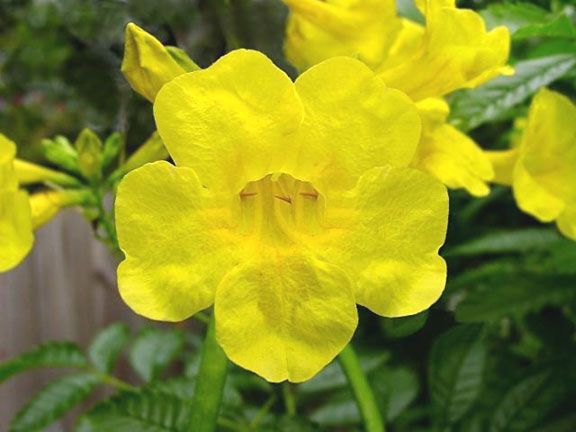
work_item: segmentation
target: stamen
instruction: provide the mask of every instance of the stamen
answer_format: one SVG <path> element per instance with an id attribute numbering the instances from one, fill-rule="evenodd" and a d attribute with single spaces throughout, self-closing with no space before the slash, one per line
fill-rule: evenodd
<path id="1" fill-rule="evenodd" d="M 318 198 L 318 194 L 313 192 L 300 192 L 300 195 L 307 197 L 313 198 L 316 199 Z"/>
<path id="2" fill-rule="evenodd" d="M 274 195 L 274 197 L 281 200 L 286 202 L 290 204 L 292 204 L 292 201 L 290 197 L 286 197 L 282 196 Z"/>
<path id="3" fill-rule="evenodd" d="M 254 196 L 258 194 L 257 192 L 241 192 L 240 195 L 241 198 L 249 197 Z"/>

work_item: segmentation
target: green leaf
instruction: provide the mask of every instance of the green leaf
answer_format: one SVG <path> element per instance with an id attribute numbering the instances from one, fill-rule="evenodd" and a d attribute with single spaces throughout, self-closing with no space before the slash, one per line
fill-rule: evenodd
<path id="1" fill-rule="evenodd" d="M 527 3 L 502 3 L 491 5 L 481 13 L 489 28 L 491 28 L 501 25 L 507 26 L 512 34 L 513 39 L 517 40 L 534 37 L 549 37 L 572 38 L 576 37 L 576 30 L 569 17 L 562 13 L 558 14 L 554 14 L 533 4 Z"/>
<path id="2" fill-rule="evenodd" d="M 524 252 L 539 250 L 546 250 L 550 248 L 563 240 L 556 230 L 545 228 L 530 228 L 514 231 L 506 231 L 491 233 L 458 246 L 446 252 L 444 256 L 473 256 L 487 254 L 526 253 Z"/>
<path id="3" fill-rule="evenodd" d="M 163 330 L 156 328 L 149 328 L 143 330 L 137 337 L 134 342 L 130 352 L 130 360 L 132 365 L 140 377 L 147 382 L 157 379 L 170 362 L 182 351 L 184 344 L 184 335 L 178 331 L 173 331 Z"/>
<path id="4" fill-rule="evenodd" d="M 564 55 L 557 55 L 518 62 L 515 66 L 516 74 L 510 77 L 498 77 L 477 89 L 458 91 L 451 99 L 451 122 L 461 129 L 470 130 L 487 122 L 504 119 L 515 106 L 523 102 L 539 89 L 546 86 L 565 75 L 576 65 L 576 55 L 568 54 Z"/>
<path id="5" fill-rule="evenodd" d="M 97 405 L 82 417 L 76 429 L 77 432 L 161 432 L 183 430 L 189 417 L 190 403 L 168 394 L 146 390 L 142 392 L 123 392 Z"/>
<path id="6" fill-rule="evenodd" d="M 496 3 L 488 6 L 485 10 L 480 12 L 485 21 L 488 28 L 492 28 L 504 25 L 513 33 L 522 28 L 544 22 L 550 18 L 551 14 L 550 12 L 535 5 L 530 3 Z"/>
<path id="7" fill-rule="evenodd" d="M 429 383 L 432 400 L 437 407 L 440 415 L 441 424 L 451 424 L 459 420 L 469 409 L 476 400 L 481 390 L 486 356 L 486 349 L 481 338 L 483 327 L 474 325 L 464 325 L 455 327 L 443 334 L 435 341 L 431 351 L 429 362 Z"/>
<path id="8" fill-rule="evenodd" d="M 404 367 L 392 368 L 382 367 L 370 375 L 373 390 L 380 405 L 384 407 L 385 419 L 389 422 L 395 419 L 416 399 L 419 389 L 418 378 L 412 370 Z M 334 427 L 361 423 L 361 416 L 357 404 L 352 393 L 347 389 L 332 397 L 329 402 L 319 407 L 311 416 L 311 420 L 325 427 Z"/>
<path id="9" fill-rule="evenodd" d="M 424 312 L 411 316 L 395 318 L 381 318 L 381 327 L 386 336 L 390 338 L 401 338 L 409 336 L 420 330 L 426 323 L 428 316 L 428 311 L 424 311 Z"/>
<path id="10" fill-rule="evenodd" d="M 128 341 L 129 335 L 129 329 L 125 324 L 119 323 L 115 323 L 100 331 L 94 339 L 88 349 L 89 358 L 96 367 L 103 372 L 108 373 L 112 371 L 116 360 L 122 349 Z"/>
<path id="11" fill-rule="evenodd" d="M 508 391 L 496 408 L 491 421 L 490 432 L 523 431 L 533 430 L 536 425 L 565 397 L 565 387 L 555 374 L 550 370 L 538 372 L 521 380 Z"/>
<path id="12" fill-rule="evenodd" d="M 576 38 L 576 28 L 568 17 L 564 15 L 560 15 L 549 21 L 544 23 L 537 23 L 520 29 L 513 34 L 513 39 L 519 40 L 534 37 L 549 37 L 566 38 L 572 40 Z"/>
<path id="13" fill-rule="evenodd" d="M 538 310 L 547 305 L 563 305 L 576 298 L 576 277 L 568 275 L 530 273 L 529 271 L 513 273 L 493 274 L 469 291 L 464 299 L 456 308 L 456 319 L 462 322 L 490 322 L 508 316 L 515 316 L 522 315 L 528 312 Z"/>
<path id="14" fill-rule="evenodd" d="M 167 380 L 158 381 L 150 385 L 151 389 L 157 392 L 162 392 L 179 398 L 183 400 L 192 400 L 195 388 L 195 378 L 187 377 L 178 377 Z M 236 390 L 231 381 L 227 379 L 224 390 L 222 403 L 224 408 L 237 408 L 241 406 L 242 402 L 242 395 Z"/>
<path id="15" fill-rule="evenodd" d="M 32 432 L 40 430 L 48 426 L 71 409 L 85 398 L 96 386 L 99 382 L 99 378 L 91 374 L 79 374 L 65 377 L 50 383 L 39 392 L 36 395 L 16 416 L 12 421 L 9 428 L 9 432 Z"/>
<path id="16" fill-rule="evenodd" d="M 16 374 L 33 368 L 44 367 L 84 367 L 88 365 L 86 357 L 75 344 L 67 342 L 50 342 L 40 345 L 31 351 L 24 353 L 1 364 L 0 365 L 0 383 L 6 380 Z"/>

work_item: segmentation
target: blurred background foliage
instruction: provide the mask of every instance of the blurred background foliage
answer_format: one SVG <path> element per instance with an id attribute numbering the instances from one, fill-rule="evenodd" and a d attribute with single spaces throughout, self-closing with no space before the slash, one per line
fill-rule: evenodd
<path id="1" fill-rule="evenodd" d="M 506 431 L 569 432 L 576 430 L 576 244 L 559 236 L 553 227 L 545 227 L 518 210 L 509 189 L 496 186 L 488 197 L 476 200 L 461 192 L 451 192 L 451 218 L 448 240 L 443 250 L 450 273 L 445 295 L 430 311 L 408 318 L 382 319 L 361 310 L 361 323 L 354 340 L 391 430 L 406 432 L 431 431 L 495 432 Z M 282 36 L 286 10 L 279 0 L 58 0 L 0 0 L 0 130 L 18 143 L 21 157 L 36 160 L 42 156 L 37 146 L 42 138 L 60 134 L 73 137 L 86 126 L 104 136 L 114 131 L 126 132 L 128 146 L 136 147 L 155 129 L 149 103 L 132 92 L 120 74 L 124 24 L 133 20 L 165 43 L 182 47 L 202 66 L 207 66 L 226 51 L 243 46 L 263 51 L 294 76 L 282 56 Z M 123 324 L 115 324 L 98 335 L 85 354 L 71 343 L 49 343 L 0 366 L 0 382 L 28 368 L 47 365 L 76 367 L 80 373 L 50 385 L 18 413 L 13 422 L 12 431 L 39 431 L 101 384 L 117 387 L 117 395 L 94 406 L 78 422 L 78 431 L 154 431 L 181 430 L 198 360 L 199 339 L 173 328 L 150 328 L 132 336 Z M 576 95 L 576 7 L 572 0 L 513 2 L 466 0 L 458 4 L 480 11 L 489 26 L 505 24 L 513 31 L 512 63 L 518 68 L 515 78 L 499 78 L 478 89 L 462 91 L 450 96 L 452 123 L 471 134 L 483 148 L 506 148 L 514 133 L 513 120 L 526 114 L 531 95 L 546 84 L 575 99 Z M 301 431 L 360 431 L 360 416 L 337 362 L 309 382 L 298 386 L 277 386 L 234 368 L 230 377 L 220 425 L 223 430 Z M 110 375 L 121 352 L 140 377 L 138 392 Z M 409 1 L 400 1 L 400 10 L 411 15 L 415 9 Z"/>

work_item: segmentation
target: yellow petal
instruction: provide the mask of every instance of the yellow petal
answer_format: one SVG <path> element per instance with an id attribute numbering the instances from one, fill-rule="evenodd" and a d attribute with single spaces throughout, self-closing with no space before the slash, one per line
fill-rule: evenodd
<path id="1" fill-rule="evenodd" d="M 557 224 L 558 228 L 562 234 L 571 239 L 576 241 L 576 203 L 572 203 L 571 205 L 567 206 L 565 210 L 561 213 L 557 220 Z"/>
<path id="2" fill-rule="evenodd" d="M 357 313 L 350 281 L 344 273 L 337 268 L 303 255 L 270 250 L 262 252 L 261 256 L 231 271 L 217 288 L 215 306 L 217 339 L 229 358 L 240 366 L 255 372 L 271 382 L 287 381 L 300 382 L 311 378 L 333 359 L 350 340 L 357 325 Z"/>
<path id="3" fill-rule="evenodd" d="M 445 240 L 448 215 L 448 197 L 446 189 L 442 184 L 427 174 L 415 169 L 387 167 L 374 169 L 363 175 L 355 189 L 345 195 L 327 197 L 326 212 L 326 225 L 328 233 L 310 243 L 326 261 L 346 269 L 357 285 L 356 301 L 378 314 L 389 317 L 403 316 L 417 313 L 430 307 L 440 296 L 444 288 L 446 276 L 446 264 L 437 252 Z"/>
<path id="4" fill-rule="evenodd" d="M 290 78 L 261 53 L 247 50 L 237 50 L 221 58 L 209 68 L 178 77 L 164 87 L 158 95 L 154 106 L 154 110 L 158 131 L 168 150 L 178 165 L 194 168 L 203 184 L 211 189 L 225 189 L 239 192 L 249 181 L 258 179 L 272 172 L 281 172 L 286 154 L 290 153 L 290 146 L 295 145 L 288 135 L 299 127 L 302 116 L 302 107 Z"/>
<path id="5" fill-rule="evenodd" d="M 119 185 L 115 208 L 119 243 L 127 258 L 119 266 L 118 273 L 119 287 L 122 298 L 134 311 L 151 319 L 170 321 L 183 320 L 212 304 L 216 286 L 227 270 L 235 265 L 232 241 L 228 235 L 227 224 L 234 219 L 230 214 L 234 206 L 230 202 L 225 206 L 203 188 L 193 170 L 186 168 L 179 168 L 162 161 L 145 165 L 127 174 Z"/>
<path id="6" fill-rule="evenodd" d="M 413 162 L 413 166 L 428 172 L 452 189 L 464 188 L 471 194 L 475 196 L 486 196 L 489 192 L 487 182 L 493 178 L 494 174 L 490 161 L 479 146 L 470 138 L 452 126 L 446 123 L 446 119 L 448 107 L 443 101 L 436 99 L 427 99 L 418 104 L 423 120 L 423 132 L 416 156 Z"/>
<path id="7" fill-rule="evenodd" d="M 506 185 L 512 185 L 515 166 L 518 161 L 519 153 L 517 149 L 514 148 L 509 150 L 493 151 L 486 151 L 485 154 L 491 162 L 495 173 L 494 177 L 492 181 L 499 184 Z"/>
<path id="8" fill-rule="evenodd" d="M 91 192 L 83 190 L 47 190 L 35 193 L 30 196 L 30 203 L 33 228 L 36 229 L 53 219 L 62 208 L 77 205 L 81 205 L 89 201 L 91 197 Z"/>
<path id="9" fill-rule="evenodd" d="M 177 76 L 187 72 L 170 54 L 166 48 L 156 38 L 133 23 L 129 23 L 126 28 L 125 33 L 125 49 L 124 56 L 121 68 L 122 72 L 134 90 L 150 101 L 153 102 L 158 92 L 162 86 Z"/>
<path id="10" fill-rule="evenodd" d="M 382 62 L 401 29 L 401 20 L 397 17 L 395 0 L 283 0 L 291 9 L 287 24 L 285 50 L 288 60 L 300 70 L 304 70 L 323 60 L 337 56 L 347 56 L 356 57 L 373 67 Z"/>
<path id="11" fill-rule="evenodd" d="M 33 240 L 33 236 L 30 212 L 30 207 L 27 194 L 22 191 L 5 191 L 0 190 L 0 272 L 4 272 L 11 269 L 20 263 L 32 248 Z"/>
<path id="12" fill-rule="evenodd" d="M 443 3 L 430 1 L 426 11 L 426 33 L 420 48 L 412 58 L 395 67 L 379 71 L 380 75 L 386 84 L 405 92 L 415 100 L 420 100 L 433 96 L 440 96 L 461 88 L 477 86 L 501 74 L 511 74 L 512 70 L 506 64 L 509 55 L 510 39 L 509 31 L 504 27 L 498 27 L 488 32 L 480 15 L 471 10 L 462 10 L 447 6 Z"/>
<path id="13" fill-rule="evenodd" d="M 550 222 L 556 219 L 564 210 L 566 205 L 560 198 L 550 192 L 535 180 L 525 168 L 523 163 L 519 162 L 515 168 L 513 182 L 513 190 L 515 199 L 521 210 L 532 215 L 543 222 Z"/>
<path id="14" fill-rule="evenodd" d="M 14 170 L 13 162 L 16 154 L 16 145 L 4 135 L 0 134 L 0 190 L 16 190 L 18 186 L 18 182 Z"/>
<path id="15" fill-rule="evenodd" d="M 576 106 L 566 97 L 558 93 L 543 88 L 534 98 L 531 105 L 521 145 L 521 162 L 532 178 L 550 193 L 567 202 L 576 201 Z"/>
<path id="16" fill-rule="evenodd" d="M 401 166 L 409 164 L 413 157 L 420 136 L 421 122 L 415 105 L 401 92 L 388 88 L 376 77 L 372 71 L 360 62 L 351 58 L 339 57 L 327 60 L 304 72 L 296 81 L 296 88 L 304 106 L 305 115 L 297 140 L 300 149 L 296 154 L 297 160 L 293 161 L 295 176 L 311 180 L 315 187 L 324 188 L 323 181 L 333 188 L 354 186 L 361 175 L 369 169 L 387 164 Z"/>
<path id="17" fill-rule="evenodd" d="M 47 182 L 51 182 L 63 186 L 77 186 L 81 183 L 77 179 L 65 173 L 54 170 L 23 160 L 15 159 L 14 162 L 14 167 L 19 183 L 22 185 Z"/>

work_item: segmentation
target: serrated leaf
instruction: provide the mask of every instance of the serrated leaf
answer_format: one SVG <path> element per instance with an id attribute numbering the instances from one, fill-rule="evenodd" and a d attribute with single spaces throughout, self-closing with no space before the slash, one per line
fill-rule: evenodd
<path id="1" fill-rule="evenodd" d="M 446 252 L 444 256 L 471 256 L 487 254 L 520 253 L 531 251 L 548 249 L 552 246 L 557 244 L 563 240 L 556 230 L 545 228 L 530 228 L 514 231 L 506 231 L 491 233 L 458 246 Z"/>
<path id="2" fill-rule="evenodd" d="M 40 430 L 48 426 L 67 412 L 89 395 L 99 382 L 99 378 L 91 374 L 79 374 L 62 378 L 51 382 L 39 392 L 21 409 L 12 421 L 9 428 L 9 432 L 32 432 Z"/>
<path id="3" fill-rule="evenodd" d="M 84 367 L 88 364 L 85 356 L 75 344 L 67 342 L 51 342 L 40 345 L 31 351 L 24 353 L 1 364 L 0 365 L 0 383 L 16 374 L 33 368 L 44 367 Z"/>
<path id="4" fill-rule="evenodd" d="M 576 277 L 567 275 L 545 274 L 532 273 L 525 271 L 516 273 L 493 274 L 485 281 L 469 291 L 464 299 L 456 308 L 456 319 L 462 322 L 490 322 L 508 316 L 515 316 L 522 315 L 528 312 L 538 310 L 547 305 L 563 305 L 576 298 Z"/>
<path id="5" fill-rule="evenodd" d="M 155 391 L 169 394 L 183 400 L 187 400 L 189 401 L 193 399 L 195 387 L 196 378 L 186 377 L 177 377 L 168 380 L 164 380 L 153 383 L 150 388 Z M 238 408 L 242 403 L 242 397 L 232 384 L 230 380 L 227 380 L 224 388 L 224 392 L 222 402 L 223 407 L 228 408 Z"/>
<path id="6" fill-rule="evenodd" d="M 435 341 L 431 351 L 429 362 L 429 383 L 432 401 L 436 406 L 440 415 L 441 425 L 451 424 L 457 421 L 463 416 L 476 400 L 481 390 L 482 386 L 486 354 L 486 349 L 481 339 L 482 327 L 474 325 L 462 325 L 454 328 L 443 334 Z"/>
<path id="7" fill-rule="evenodd" d="M 568 54 L 564 55 L 557 55 L 519 62 L 514 66 L 516 71 L 515 75 L 508 77 L 499 77 L 476 89 L 459 91 L 451 97 L 451 122 L 461 129 L 466 130 L 472 129 L 490 121 L 500 120 L 506 117 L 512 108 L 523 102 L 538 90 L 562 77 L 576 65 L 576 55 Z"/>
<path id="8" fill-rule="evenodd" d="M 129 329 L 125 324 L 119 323 L 115 323 L 100 331 L 94 339 L 88 349 L 89 358 L 96 367 L 103 372 L 108 373 L 112 371 L 116 360 L 121 351 L 127 342 L 129 337 Z"/>
<path id="9" fill-rule="evenodd" d="M 516 431 L 521 432 L 531 430 L 556 406 L 557 402 L 563 399 L 565 394 L 565 388 L 551 370 L 539 372 L 523 379 L 512 387 L 506 394 L 495 410 L 491 421 L 490 432 Z"/>
<path id="10" fill-rule="evenodd" d="M 190 403 L 168 394 L 146 390 L 142 392 L 123 392 L 97 405 L 82 417 L 76 429 L 77 432 L 169 432 L 183 430 L 187 423 L 190 413 Z"/>
<path id="11" fill-rule="evenodd" d="M 159 377 L 162 372 L 168 365 L 182 351 L 184 344 L 184 335 L 178 331 L 173 331 L 163 330 L 156 328 L 149 328 L 144 330 L 138 335 L 133 344 L 130 353 L 130 361 L 135 370 L 141 378 L 147 382 L 151 381 Z"/>

